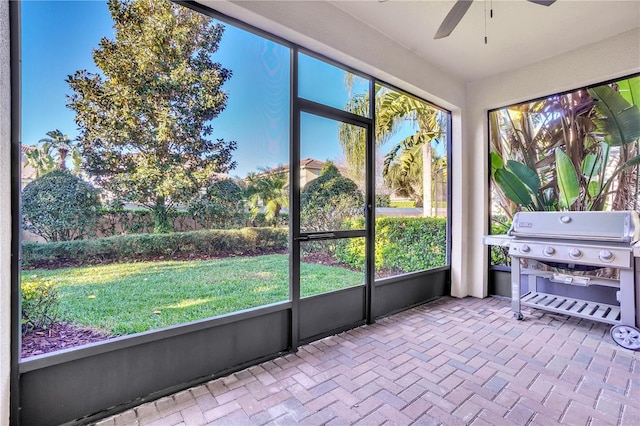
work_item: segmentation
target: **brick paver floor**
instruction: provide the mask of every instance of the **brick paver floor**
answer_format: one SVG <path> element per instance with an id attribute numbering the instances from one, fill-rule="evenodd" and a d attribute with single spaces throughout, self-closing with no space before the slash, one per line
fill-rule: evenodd
<path id="1" fill-rule="evenodd" d="M 336 425 L 379 425 L 383 424 L 456 425 L 640 425 L 640 354 L 620 347 L 609 338 L 609 325 L 525 308 L 525 321 L 513 320 L 508 300 L 500 298 L 474 298 L 456 299 L 447 297 L 380 320 L 374 325 L 364 326 L 300 347 L 297 353 L 275 359 L 138 407 L 98 422 L 98 426 L 143 425 Z"/>

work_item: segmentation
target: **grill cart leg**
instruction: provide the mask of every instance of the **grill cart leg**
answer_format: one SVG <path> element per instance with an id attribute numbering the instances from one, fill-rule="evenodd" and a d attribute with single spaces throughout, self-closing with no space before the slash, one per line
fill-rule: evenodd
<path id="1" fill-rule="evenodd" d="M 617 325 L 611 328 L 610 333 L 613 340 L 619 345 L 627 349 L 634 350 L 640 350 L 640 330 L 634 327 L 625 325 Z"/>
<path id="2" fill-rule="evenodd" d="M 621 316 L 620 321 L 620 325 L 636 326 L 636 312 L 635 302 L 633 296 L 635 294 L 634 285 L 634 269 L 624 269 L 620 268 L 620 297 L 619 299 Z"/>
<path id="3" fill-rule="evenodd" d="M 514 318 L 518 320 L 523 320 L 523 316 L 521 312 L 520 278 L 521 269 L 520 266 L 520 258 L 513 256 L 511 258 L 511 306 Z"/>

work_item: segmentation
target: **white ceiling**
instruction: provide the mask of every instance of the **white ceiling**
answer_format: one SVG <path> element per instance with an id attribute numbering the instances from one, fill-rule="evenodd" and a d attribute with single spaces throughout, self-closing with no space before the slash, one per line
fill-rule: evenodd
<path id="1" fill-rule="evenodd" d="M 640 27 L 640 0 L 558 0 L 549 7 L 537 5 L 525 0 L 475 0 L 451 35 L 435 41 L 433 35 L 456 0 L 437 1 L 431 0 L 370 0 L 364 1 L 332 0 L 328 2 L 340 11 L 364 23 L 400 45 L 414 52 L 439 68 L 465 81 L 472 81 L 515 69 L 613 36 Z M 317 1 L 287 3 L 290 8 L 304 7 L 312 17 Z M 220 2 L 208 0 L 200 1 L 215 8 Z M 344 28 L 344 37 L 353 37 L 348 28 Z M 485 30 L 485 15 L 488 44 L 484 44 Z M 487 17 L 492 7 L 493 18 Z"/>
<path id="2" fill-rule="evenodd" d="M 433 40 L 435 32 L 455 1 L 423 1 L 389 0 L 385 1 L 331 1 L 334 5 L 346 13 L 371 26 L 395 41 L 443 69 L 467 81 L 479 79 L 513 69 L 640 27 L 640 0 L 615 1 L 595 1 L 559 0 L 549 7 L 534 4 L 524 0 L 475 0 L 450 37 Z M 488 43 L 484 44 L 485 28 L 485 7 L 487 14 L 493 7 L 493 18 L 486 17 L 486 31 Z"/>

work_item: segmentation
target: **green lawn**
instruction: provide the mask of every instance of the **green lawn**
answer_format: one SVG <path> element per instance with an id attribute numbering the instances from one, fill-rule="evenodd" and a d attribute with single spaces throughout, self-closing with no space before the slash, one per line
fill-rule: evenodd
<path id="1" fill-rule="evenodd" d="M 127 263 L 52 270 L 35 270 L 23 271 L 23 276 L 27 277 L 35 275 L 39 278 L 56 282 L 60 297 L 60 320 L 83 326 L 95 327 L 118 335 L 136 333 L 214 316 L 272 303 L 288 300 L 288 255 L 275 254 L 256 257 L 241 257 L 204 261 L 174 261 Z M 303 263 L 301 267 L 303 280 L 301 284 L 303 297 L 361 284 L 363 280 L 363 274 L 343 268 Z"/>

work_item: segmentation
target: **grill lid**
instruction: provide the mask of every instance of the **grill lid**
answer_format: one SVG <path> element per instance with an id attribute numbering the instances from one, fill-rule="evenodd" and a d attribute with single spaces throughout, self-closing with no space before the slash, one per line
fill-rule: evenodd
<path id="1" fill-rule="evenodd" d="M 631 244 L 640 240 L 640 217 L 636 211 L 618 211 L 612 212 L 590 211 L 588 212 L 519 212 L 515 214 L 511 227 L 508 234 L 518 238 L 523 237 L 534 238 L 557 239 L 585 240 L 589 241 L 618 242 Z"/>

